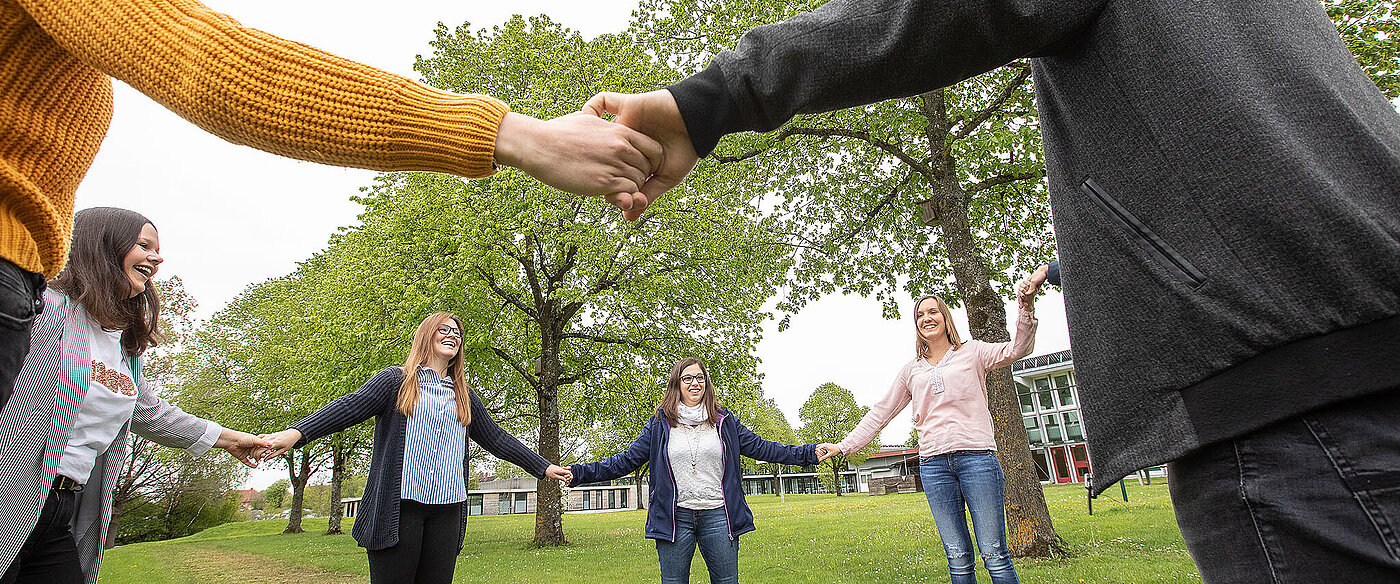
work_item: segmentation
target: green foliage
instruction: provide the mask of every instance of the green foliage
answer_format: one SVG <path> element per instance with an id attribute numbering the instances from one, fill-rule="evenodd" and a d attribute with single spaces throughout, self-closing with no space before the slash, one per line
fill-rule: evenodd
<path id="1" fill-rule="evenodd" d="M 919 437 L 918 433 L 917 428 L 911 428 L 909 436 L 904 444 L 906 448 L 919 448 Z"/>
<path id="2" fill-rule="evenodd" d="M 1400 4 L 1392 0 L 1321 0 L 1351 53 L 1355 56 L 1362 70 L 1371 78 L 1386 97 L 1393 100 L 1400 96 Z"/>
<path id="3" fill-rule="evenodd" d="M 799 416 L 802 423 L 800 434 L 808 443 L 838 443 L 858 425 L 871 408 L 858 405 L 850 391 L 834 383 L 824 383 L 814 391 L 800 409 Z M 821 464 L 832 471 L 831 475 L 822 474 L 818 476 L 827 490 L 839 493 L 838 473 L 847 469 L 848 465 L 859 465 L 873 452 L 879 449 L 877 439 L 860 451 L 847 455 L 839 454 L 828 459 Z"/>
<path id="4" fill-rule="evenodd" d="M 752 404 L 742 408 L 730 408 L 747 427 L 765 440 L 787 444 L 797 444 L 799 439 L 782 411 L 773 399 L 765 398 L 756 401 Z M 740 461 L 745 473 L 755 473 L 796 472 L 796 467 L 745 458 Z M 787 470 L 776 468 L 780 466 L 786 466 Z"/>
<path id="5" fill-rule="evenodd" d="M 144 491 L 126 505 L 118 520 L 115 540 L 118 545 L 183 537 L 213 526 L 239 520 L 240 492 L 232 489 L 235 478 L 224 461 L 191 459 L 170 449 L 162 448 L 159 453 L 176 460 L 167 463 L 177 466 L 175 476 L 161 484 L 159 488 Z"/>
<path id="6" fill-rule="evenodd" d="M 291 486 L 287 479 L 279 479 L 272 483 L 262 492 L 264 498 L 266 510 L 271 511 L 279 510 L 285 508 L 288 492 Z"/>

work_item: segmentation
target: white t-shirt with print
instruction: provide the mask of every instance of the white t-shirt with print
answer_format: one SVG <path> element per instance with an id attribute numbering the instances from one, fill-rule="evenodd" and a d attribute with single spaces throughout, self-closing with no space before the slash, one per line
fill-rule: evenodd
<path id="1" fill-rule="evenodd" d="M 91 381 L 80 408 L 66 447 L 57 469 L 58 474 L 86 484 L 93 469 L 97 457 L 106 452 L 122 428 L 132 418 L 137 395 L 137 389 L 131 368 L 131 359 L 124 354 L 121 345 L 121 331 L 106 330 L 98 323 L 89 318 L 90 336 Z"/>

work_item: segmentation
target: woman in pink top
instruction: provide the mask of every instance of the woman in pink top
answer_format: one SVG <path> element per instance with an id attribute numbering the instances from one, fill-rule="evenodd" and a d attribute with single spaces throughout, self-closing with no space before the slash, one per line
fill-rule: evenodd
<path id="1" fill-rule="evenodd" d="M 996 454 L 993 425 L 987 402 L 984 377 L 990 370 L 1008 365 L 1032 352 L 1036 322 L 1033 300 L 1046 271 L 1043 266 L 1018 286 L 1020 310 L 1012 343 L 962 342 L 944 301 L 936 296 L 924 296 L 915 302 L 916 358 L 902 368 L 887 393 L 840 444 L 823 444 L 818 447 L 820 457 L 859 451 L 875 438 L 892 418 L 912 402 L 920 449 L 920 472 L 924 488 L 946 555 L 953 584 L 975 584 L 973 547 L 964 509 L 970 510 L 978 548 L 994 584 L 1013 584 L 1019 582 L 1007 548 L 1004 514 L 1004 478 Z"/>

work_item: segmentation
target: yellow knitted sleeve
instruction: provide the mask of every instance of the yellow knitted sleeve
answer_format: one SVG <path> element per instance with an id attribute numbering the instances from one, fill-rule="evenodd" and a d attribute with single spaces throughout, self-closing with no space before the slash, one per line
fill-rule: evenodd
<path id="1" fill-rule="evenodd" d="M 17 0 L 40 26 L 70 52 L 96 69 L 125 82 L 199 126 L 230 141 L 282 155 L 329 164 L 381 170 L 428 170 L 475 178 L 491 175 L 496 131 L 509 108 L 488 96 L 449 93 L 250 28 L 193 0 Z"/>

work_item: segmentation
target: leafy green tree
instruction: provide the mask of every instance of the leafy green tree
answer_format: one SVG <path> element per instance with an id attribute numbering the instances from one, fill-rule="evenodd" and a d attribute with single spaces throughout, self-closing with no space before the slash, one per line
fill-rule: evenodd
<path id="1" fill-rule="evenodd" d="M 1393 0 L 1322 0 L 1322 4 L 1337 27 L 1340 34 L 1362 69 L 1371 78 L 1386 97 L 1393 100 L 1400 96 L 1400 4 Z"/>
<path id="2" fill-rule="evenodd" d="M 650 411 L 672 362 L 682 356 L 702 356 L 721 379 L 753 380 L 753 349 L 763 317 L 762 304 L 776 289 L 787 266 L 784 249 L 770 244 L 752 209 L 733 197 L 675 197 L 635 225 L 622 221 L 605 205 L 554 191 L 511 170 L 489 181 L 464 182 L 444 175 L 413 173 L 384 175 L 359 200 L 366 205 L 360 225 L 341 234 L 327 254 L 347 253 L 355 262 L 380 269 L 386 286 L 403 297 L 393 304 L 450 307 L 463 318 L 469 379 L 488 404 L 508 412 L 526 402 L 535 405 L 521 420 L 539 429 L 535 447 L 550 461 L 562 460 L 560 430 L 570 425 L 577 431 L 638 408 Z M 627 38 L 605 35 L 589 41 L 543 17 L 517 18 L 491 30 L 439 29 L 433 53 L 415 66 L 429 84 L 448 89 L 470 88 L 504 98 L 518 111 L 545 117 L 565 113 L 597 90 L 651 83 L 673 76 Z M 546 545 L 564 542 L 556 482 L 541 480 L 535 542 Z M 731 403 L 752 383 L 730 383 L 723 398 Z"/>
<path id="3" fill-rule="evenodd" d="M 287 494 L 291 486 L 290 482 L 286 479 L 278 479 L 265 488 L 263 492 L 266 508 L 270 511 L 279 510 L 283 508 Z"/>
<path id="4" fill-rule="evenodd" d="M 764 398 L 757 401 L 739 412 L 741 420 L 753 431 L 766 440 L 788 444 L 797 443 L 799 439 L 782 411 L 772 399 Z M 758 472 L 762 466 L 773 476 L 774 495 L 783 498 L 782 477 L 785 465 L 773 462 L 744 459 L 743 466 L 745 473 Z"/>
<path id="5" fill-rule="evenodd" d="M 914 96 L 829 113 L 799 116 L 770 134 L 741 134 L 728 137 L 696 170 L 762 201 L 783 227 L 777 232 L 794 253 L 793 285 L 778 307 L 791 315 L 810 302 L 838 290 L 881 299 L 886 318 L 899 316 L 899 299 L 933 293 L 967 308 L 972 336 L 990 342 L 1008 341 L 1003 296 L 1011 296 L 1016 273 L 1027 273 L 1054 256 L 1039 131 L 1026 62 L 1016 62 L 951 87 Z M 742 31 L 817 6 L 819 2 L 798 3 L 678 0 L 652 0 L 638 10 L 634 27 L 678 68 L 689 71 L 704 65 L 714 52 L 733 45 Z M 1007 483 L 1007 517 L 1012 526 L 1010 544 L 1014 555 L 1045 556 L 1064 548 L 1052 525 L 1006 370 L 988 375 L 988 394 Z"/>
<path id="6" fill-rule="evenodd" d="M 850 391 L 834 383 L 824 383 L 814 391 L 800 409 L 799 416 L 802 423 L 800 434 L 808 443 L 837 443 L 854 429 L 869 409 L 856 403 Z M 829 467 L 832 473 L 831 478 L 823 477 L 822 481 L 826 487 L 841 497 L 842 487 L 840 472 L 847 469 L 849 465 L 859 465 L 867 458 L 868 454 L 878 449 L 878 440 L 860 451 L 849 455 L 839 454 L 828 458 L 823 464 Z"/>

